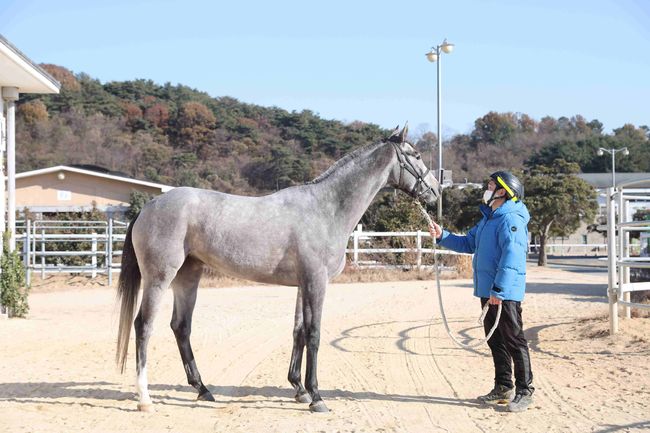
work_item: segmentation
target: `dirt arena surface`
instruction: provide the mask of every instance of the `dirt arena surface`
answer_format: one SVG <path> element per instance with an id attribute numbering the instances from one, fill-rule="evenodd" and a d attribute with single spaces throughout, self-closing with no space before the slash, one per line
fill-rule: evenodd
<path id="1" fill-rule="evenodd" d="M 194 317 L 192 342 L 200 373 L 217 402 L 196 402 L 194 390 L 188 386 L 171 328 L 171 291 L 165 297 L 150 344 L 148 370 L 155 413 L 143 413 L 136 411 L 134 346 L 132 334 L 127 373 L 120 376 L 114 364 L 117 317 L 113 289 L 83 287 L 32 293 L 30 319 L 0 320 L 0 432 L 466 432 L 626 432 L 650 430 L 650 318 L 620 319 L 621 333 L 613 338 L 607 333 L 606 273 L 546 269 L 529 266 L 528 287 L 523 314 L 537 390 L 533 407 L 524 413 L 511 414 L 502 406 L 482 406 L 474 398 L 492 387 L 493 369 L 487 346 L 469 352 L 455 347 L 441 324 L 433 281 L 338 284 L 330 286 L 326 298 L 319 361 L 319 384 L 330 413 L 311 414 L 306 404 L 296 403 L 286 379 L 290 355 L 295 288 L 258 286 L 200 290 Z M 472 297 L 471 280 L 443 280 L 446 310 L 453 329 L 465 337 L 480 336 L 478 300 Z"/>

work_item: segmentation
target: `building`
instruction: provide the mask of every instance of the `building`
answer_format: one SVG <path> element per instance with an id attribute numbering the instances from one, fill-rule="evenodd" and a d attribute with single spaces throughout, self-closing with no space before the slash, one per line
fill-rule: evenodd
<path id="1" fill-rule="evenodd" d="M 19 98 L 21 93 L 34 93 L 47 94 L 60 93 L 60 84 L 46 72 L 0 35 L 0 86 L 2 99 L 0 105 L 0 178 L 4 180 L 4 154 L 6 150 L 6 163 L 7 185 L 0 188 L 0 202 L 2 206 L 0 213 L 0 231 L 10 230 L 11 235 L 8 245 L 11 251 L 15 250 L 15 212 L 16 208 L 15 183 L 15 120 L 16 102 Z M 7 225 L 5 221 L 5 212 L 7 216 Z"/>
<path id="2" fill-rule="evenodd" d="M 598 194 L 598 202 L 601 209 L 601 214 L 605 216 L 606 198 L 606 189 L 612 187 L 612 173 L 582 173 L 577 175 L 579 177 L 587 182 L 595 188 Z M 616 176 L 617 185 L 624 185 L 631 182 L 641 182 L 634 185 L 634 188 L 646 189 L 650 189 L 650 173 L 618 173 L 617 171 Z M 635 208 L 647 208 L 649 207 L 647 202 L 640 202 L 635 205 Z"/>
<path id="3" fill-rule="evenodd" d="M 60 165 L 21 173 L 16 175 L 16 206 L 18 210 L 27 210 L 31 213 L 52 213 L 90 211 L 94 207 L 110 215 L 123 214 L 128 208 L 132 192 L 136 191 L 153 196 L 172 190 L 171 186 L 133 179 L 98 167 L 88 166 L 68 166 Z"/>
<path id="4" fill-rule="evenodd" d="M 589 224 L 584 223 L 570 236 L 549 239 L 548 244 L 565 245 L 557 248 L 549 247 L 549 254 L 582 255 L 605 255 L 606 233 L 602 230 L 595 230 L 596 225 L 606 225 L 606 218 L 607 188 L 612 187 L 612 173 L 582 173 L 577 175 L 595 188 L 597 195 L 599 210 L 595 221 Z M 644 189 L 646 196 L 650 187 L 650 173 L 620 173 L 616 172 L 617 185 L 624 185 L 630 182 L 641 182 L 634 185 L 633 188 Z M 640 209 L 650 209 L 650 201 L 638 200 L 630 203 L 626 220 L 631 220 L 635 212 Z M 649 242 L 645 233 L 641 240 L 641 244 Z"/>

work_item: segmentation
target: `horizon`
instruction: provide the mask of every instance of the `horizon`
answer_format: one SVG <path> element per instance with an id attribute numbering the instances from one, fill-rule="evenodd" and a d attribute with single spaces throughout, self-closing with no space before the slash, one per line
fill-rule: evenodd
<path id="1" fill-rule="evenodd" d="M 413 133 L 436 132 L 436 65 L 426 61 L 425 52 L 446 38 L 455 45 L 454 53 L 442 55 L 442 137 L 469 133 L 477 119 L 491 111 L 521 113 L 538 120 L 546 116 L 571 118 L 576 115 L 603 123 L 606 134 L 629 123 L 638 127 L 650 124 L 650 83 L 650 59 L 643 55 L 650 43 L 650 31 L 645 24 L 650 16 L 650 5 L 640 0 L 579 2 L 566 5 L 558 0 L 523 5 L 513 0 L 495 2 L 467 1 L 437 6 L 428 2 L 407 2 L 400 11 L 384 2 L 372 2 L 372 7 L 335 1 L 326 6 L 287 1 L 272 5 L 254 2 L 224 5 L 188 0 L 179 9 L 174 2 L 120 1 L 86 3 L 74 0 L 60 5 L 42 1 L 21 2 L 8 0 L 0 10 L 1 34 L 36 63 L 58 64 L 76 74 L 85 73 L 103 83 L 141 79 L 187 86 L 215 97 L 232 97 L 244 103 L 295 111 L 310 110 L 321 117 L 349 123 L 359 121 L 389 128 L 409 122 Z M 437 24 L 435 16 L 446 18 Z"/>

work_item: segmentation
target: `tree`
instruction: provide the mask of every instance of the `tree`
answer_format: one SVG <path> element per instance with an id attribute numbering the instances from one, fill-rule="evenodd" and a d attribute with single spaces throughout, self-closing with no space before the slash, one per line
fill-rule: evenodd
<path id="1" fill-rule="evenodd" d="M 31 125 L 41 122 L 47 121 L 48 117 L 48 113 L 46 105 L 42 101 L 38 100 L 34 100 L 25 103 L 19 106 L 19 114 L 25 122 L 26 124 Z"/>
<path id="2" fill-rule="evenodd" d="M 551 166 L 555 160 L 559 159 L 578 164 L 583 171 L 588 172 L 599 172 L 606 171 L 609 165 L 608 161 L 597 155 L 598 148 L 602 147 L 606 148 L 615 147 L 612 142 L 612 138 L 605 136 L 595 136 L 578 140 L 565 137 L 553 141 L 539 151 L 532 155 L 526 162 L 527 166 L 541 165 L 546 166 Z"/>
<path id="3" fill-rule="evenodd" d="M 132 190 L 130 194 L 129 207 L 126 212 L 126 216 L 129 220 L 133 220 L 137 214 L 141 211 L 145 204 L 151 200 L 154 197 L 149 193 L 136 190 Z"/>
<path id="4" fill-rule="evenodd" d="M 279 190 L 293 185 L 305 183 L 310 178 L 310 167 L 307 161 L 298 157 L 290 148 L 283 146 L 277 146 L 271 149 L 271 153 L 268 157 L 256 160 L 249 164 L 244 171 L 244 173 L 250 185 L 261 189 L 272 190 Z"/>
<path id="5" fill-rule="evenodd" d="M 508 139 L 517 131 L 518 123 L 517 116 L 512 113 L 499 113 L 491 111 L 475 121 L 475 127 L 473 132 L 471 133 L 473 142 L 476 143 L 481 142 L 493 144 L 502 144 Z"/>
<path id="6" fill-rule="evenodd" d="M 647 128 L 641 127 L 637 128 L 633 125 L 626 123 L 623 127 L 615 129 L 613 139 L 615 145 L 611 147 L 620 148 L 627 147 L 631 155 L 627 157 L 616 157 L 616 172 L 646 172 L 650 171 L 650 139 L 647 134 Z"/>
<path id="7" fill-rule="evenodd" d="M 482 199 L 482 190 L 474 187 L 466 187 L 464 188 L 447 188 L 443 189 L 443 219 L 440 223 L 446 228 L 451 231 L 458 232 L 466 232 L 478 222 L 482 216 L 479 209 Z"/>
<path id="8" fill-rule="evenodd" d="M 545 247 L 549 237 L 566 236 L 574 232 L 582 222 L 592 223 L 598 208 L 595 191 L 591 185 L 574 175 L 580 171 L 577 164 L 558 159 L 554 162 L 553 166 L 537 166 L 530 170 L 524 178 L 526 195 L 525 201 L 531 216 L 529 227 L 531 234 L 539 240 L 540 247 L 538 262 L 538 266 L 545 266 L 547 261 Z"/>
<path id="9" fill-rule="evenodd" d="M 155 127 L 162 129 L 166 128 L 170 117 L 169 110 L 166 104 L 160 103 L 156 103 L 145 109 L 144 116 L 149 123 Z"/>
<path id="10" fill-rule="evenodd" d="M 191 151 L 196 151 L 202 147 L 210 144 L 212 136 L 212 131 L 215 125 L 216 119 L 214 115 L 204 104 L 197 102 L 188 102 L 183 104 L 178 114 L 174 127 L 178 129 L 177 133 L 178 137 L 177 145 Z"/>
<path id="11" fill-rule="evenodd" d="M 380 231 L 407 231 L 426 230 L 426 223 L 418 208 L 413 202 L 413 198 L 402 192 L 390 193 L 386 192 L 378 196 L 370 206 L 360 221 L 367 230 Z"/>

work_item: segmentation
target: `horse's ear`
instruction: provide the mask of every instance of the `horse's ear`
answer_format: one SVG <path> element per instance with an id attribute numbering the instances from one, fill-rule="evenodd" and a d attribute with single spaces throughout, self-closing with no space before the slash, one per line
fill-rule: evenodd
<path id="1" fill-rule="evenodd" d="M 399 125 L 397 125 L 388 138 L 389 143 L 390 142 L 394 142 L 399 143 L 401 142 L 399 127 Z"/>
<path id="2" fill-rule="evenodd" d="M 400 143 L 405 142 L 408 134 L 408 123 L 407 121 L 404 127 L 400 133 L 399 132 Z"/>

